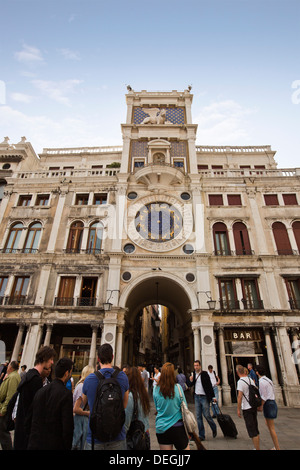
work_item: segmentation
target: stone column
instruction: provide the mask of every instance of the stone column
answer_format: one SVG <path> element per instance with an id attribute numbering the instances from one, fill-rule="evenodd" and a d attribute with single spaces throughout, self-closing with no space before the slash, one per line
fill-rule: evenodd
<path id="1" fill-rule="evenodd" d="M 286 400 L 288 406 L 300 406 L 300 388 L 297 374 L 295 366 L 293 362 L 292 350 L 289 337 L 285 326 L 277 326 L 277 331 L 281 353 L 283 370 L 283 379 L 284 381 L 283 390 L 285 394 Z"/>
<path id="2" fill-rule="evenodd" d="M 51 324 L 47 324 L 46 334 L 45 337 L 44 342 L 44 346 L 49 346 L 51 341 L 51 337 L 53 325 Z"/>
<path id="3" fill-rule="evenodd" d="M 47 251 L 51 253 L 55 252 L 55 248 L 57 237 L 58 232 L 60 228 L 60 223 L 62 215 L 65 202 L 66 196 L 68 192 L 68 188 L 61 189 L 61 193 L 59 197 L 52 226 L 51 232 L 48 244 Z"/>
<path id="4" fill-rule="evenodd" d="M 40 346 L 42 334 L 42 325 L 38 324 L 30 324 L 27 333 L 24 345 L 21 361 L 22 364 L 26 364 L 28 370 L 34 366 L 35 358 L 37 352 Z"/>
<path id="5" fill-rule="evenodd" d="M 89 360 L 89 365 L 93 367 L 97 366 L 96 365 L 97 357 L 97 341 L 98 325 L 93 324 L 91 325 L 92 331 L 92 337 L 90 349 Z"/>
<path id="6" fill-rule="evenodd" d="M 271 331 L 269 327 L 264 328 L 266 346 L 269 366 L 271 377 L 274 387 L 276 400 L 278 405 L 283 405 L 283 398 L 282 391 L 281 387 L 279 383 L 274 354 L 270 335 Z"/>
<path id="7" fill-rule="evenodd" d="M 225 351 L 224 334 L 224 330 L 222 327 L 218 327 L 217 331 L 218 337 L 219 348 L 220 358 L 220 363 L 222 375 L 222 385 L 221 383 L 222 391 L 222 400 L 224 405 L 226 406 L 231 405 L 231 389 L 229 384 L 228 383 L 228 371 L 226 358 Z"/>
<path id="8" fill-rule="evenodd" d="M 291 329 L 292 337 L 292 348 L 294 352 L 293 353 L 294 362 L 297 368 L 299 376 L 300 374 L 300 354 L 299 352 L 300 348 L 299 329 L 295 328 L 293 328 Z"/>
<path id="9" fill-rule="evenodd" d="M 16 340 L 14 346 L 13 352 L 12 354 L 11 361 L 18 361 L 20 351 L 22 342 L 23 335 L 25 327 L 25 325 L 26 324 L 22 323 L 20 325 L 19 323 L 19 328 Z"/>
<path id="10" fill-rule="evenodd" d="M 200 360 L 201 363 L 201 358 L 200 339 L 200 335 L 199 326 L 196 326 L 192 324 L 192 329 L 194 337 L 194 361 L 196 360 Z"/>
<path id="11" fill-rule="evenodd" d="M 123 340 L 124 324 L 119 324 L 117 328 L 117 333 L 116 348 L 116 352 L 115 357 L 114 364 L 120 368 L 122 367 L 122 352 Z"/>

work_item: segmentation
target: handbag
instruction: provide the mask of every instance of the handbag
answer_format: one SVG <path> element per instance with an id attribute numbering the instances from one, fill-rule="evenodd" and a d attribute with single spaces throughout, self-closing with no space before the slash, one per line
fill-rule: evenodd
<path id="1" fill-rule="evenodd" d="M 134 400 L 134 405 L 133 418 L 130 426 L 126 436 L 127 450 L 150 450 L 150 440 L 148 435 L 145 430 L 145 427 L 142 421 L 138 420 L 137 415 L 138 417 L 138 409 L 136 400 Z"/>
<path id="2" fill-rule="evenodd" d="M 197 450 L 206 450 L 202 443 L 201 442 L 198 435 L 198 424 L 196 419 L 194 415 L 188 408 L 183 398 L 180 387 L 177 385 L 181 400 L 181 409 L 182 417 L 185 429 L 188 436 L 188 437 L 192 436 L 197 446 Z"/>

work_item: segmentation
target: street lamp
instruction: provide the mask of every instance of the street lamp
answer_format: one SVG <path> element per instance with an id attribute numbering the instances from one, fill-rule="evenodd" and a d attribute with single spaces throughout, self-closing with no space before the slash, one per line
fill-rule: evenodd
<path id="1" fill-rule="evenodd" d="M 119 292 L 119 290 L 107 290 L 107 293 L 110 292 L 110 295 L 106 302 L 103 303 L 103 307 L 104 311 L 110 311 L 112 307 L 112 302 L 111 304 L 110 299 L 111 297 L 113 292 Z"/>
<path id="2" fill-rule="evenodd" d="M 210 310 L 214 310 L 216 306 L 216 301 L 214 300 L 212 300 L 211 295 L 208 295 L 212 293 L 209 291 L 198 291 L 197 294 L 201 293 L 205 293 L 209 300 L 207 301 L 208 307 Z"/>

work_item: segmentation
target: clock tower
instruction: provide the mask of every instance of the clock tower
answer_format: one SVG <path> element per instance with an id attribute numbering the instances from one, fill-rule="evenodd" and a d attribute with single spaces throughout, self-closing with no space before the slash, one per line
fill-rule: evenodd
<path id="1" fill-rule="evenodd" d="M 191 235 L 193 227 L 193 205 L 196 200 L 192 195 L 190 184 L 194 177 L 198 182 L 197 162 L 195 145 L 197 126 L 192 123 L 191 112 L 191 107 L 193 96 L 190 88 L 182 92 L 175 91 L 167 92 L 135 92 L 129 86 L 129 91 L 126 96 L 127 104 L 127 114 L 126 123 L 122 124 L 123 148 L 121 167 L 119 178 L 128 184 L 128 192 L 130 199 L 127 215 L 127 233 L 129 238 L 134 244 L 148 251 L 159 252 L 169 252 L 184 245 Z"/>

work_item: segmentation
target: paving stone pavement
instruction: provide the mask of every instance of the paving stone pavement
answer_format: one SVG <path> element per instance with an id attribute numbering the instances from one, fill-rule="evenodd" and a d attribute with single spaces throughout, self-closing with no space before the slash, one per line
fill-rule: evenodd
<path id="1" fill-rule="evenodd" d="M 234 403 L 233 405 L 221 408 L 223 414 L 229 414 L 235 422 L 238 431 L 238 435 L 236 439 L 232 438 L 225 438 L 216 419 L 217 429 L 217 436 L 213 439 L 211 430 L 205 419 L 204 420 L 206 438 L 203 444 L 207 450 L 254 450 L 252 441 L 248 436 L 243 417 L 242 419 L 237 416 L 237 407 Z M 275 420 L 275 427 L 281 450 L 300 450 L 300 408 L 279 407 L 277 420 Z M 264 419 L 262 412 L 258 412 L 258 421 L 260 436 L 260 444 L 261 450 L 267 450 L 272 449 L 273 443 Z M 157 442 L 155 431 L 155 410 L 152 401 L 151 405 L 150 422 L 151 450 L 159 450 L 159 446 Z M 195 413 L 195 408 L 194 404 L 189 403 L 189 409 Z M 191 450 L 197 450 L 195 444 L 191 442 Z"/>
<path id="2" fill-rule="evenodd" d="M 238 435 L 236 439 L 224 437 L 220 427 L 217 423 L 217 436 L 213 439 L 211 429 L 204 418 L 206 438 L 203 444 L 207 450 L 232 450 L 253 450 L 252 440 L 248 436 L 245 425 L 244 420 L 238 417 L 236 411 L 237 407 L 234 403 L 233 405 L 221 408 L 223 414 L 229 414 L 235 422 L 238 431 Z M 275 426 L 281 450 L 286 450 L 291 451 L 300 450 L 300 408 L 279 407 L 277 419 L 275 421 Z M 262 413 L 258 412 L 258 420 L 260 435 L 261 450 L 268 450 L 272 448 L 273 444 Z M 155 408 L 151 399 L 150 427 L 151 451 L 159 451 L 159 447 L 156 436 L 155 429 Z M 189 409 L 195 413 L 195 407 L 193 403 L 188 403 Z M 191 450 L 197 450 L 195 444 L 191 441 Z"/>

